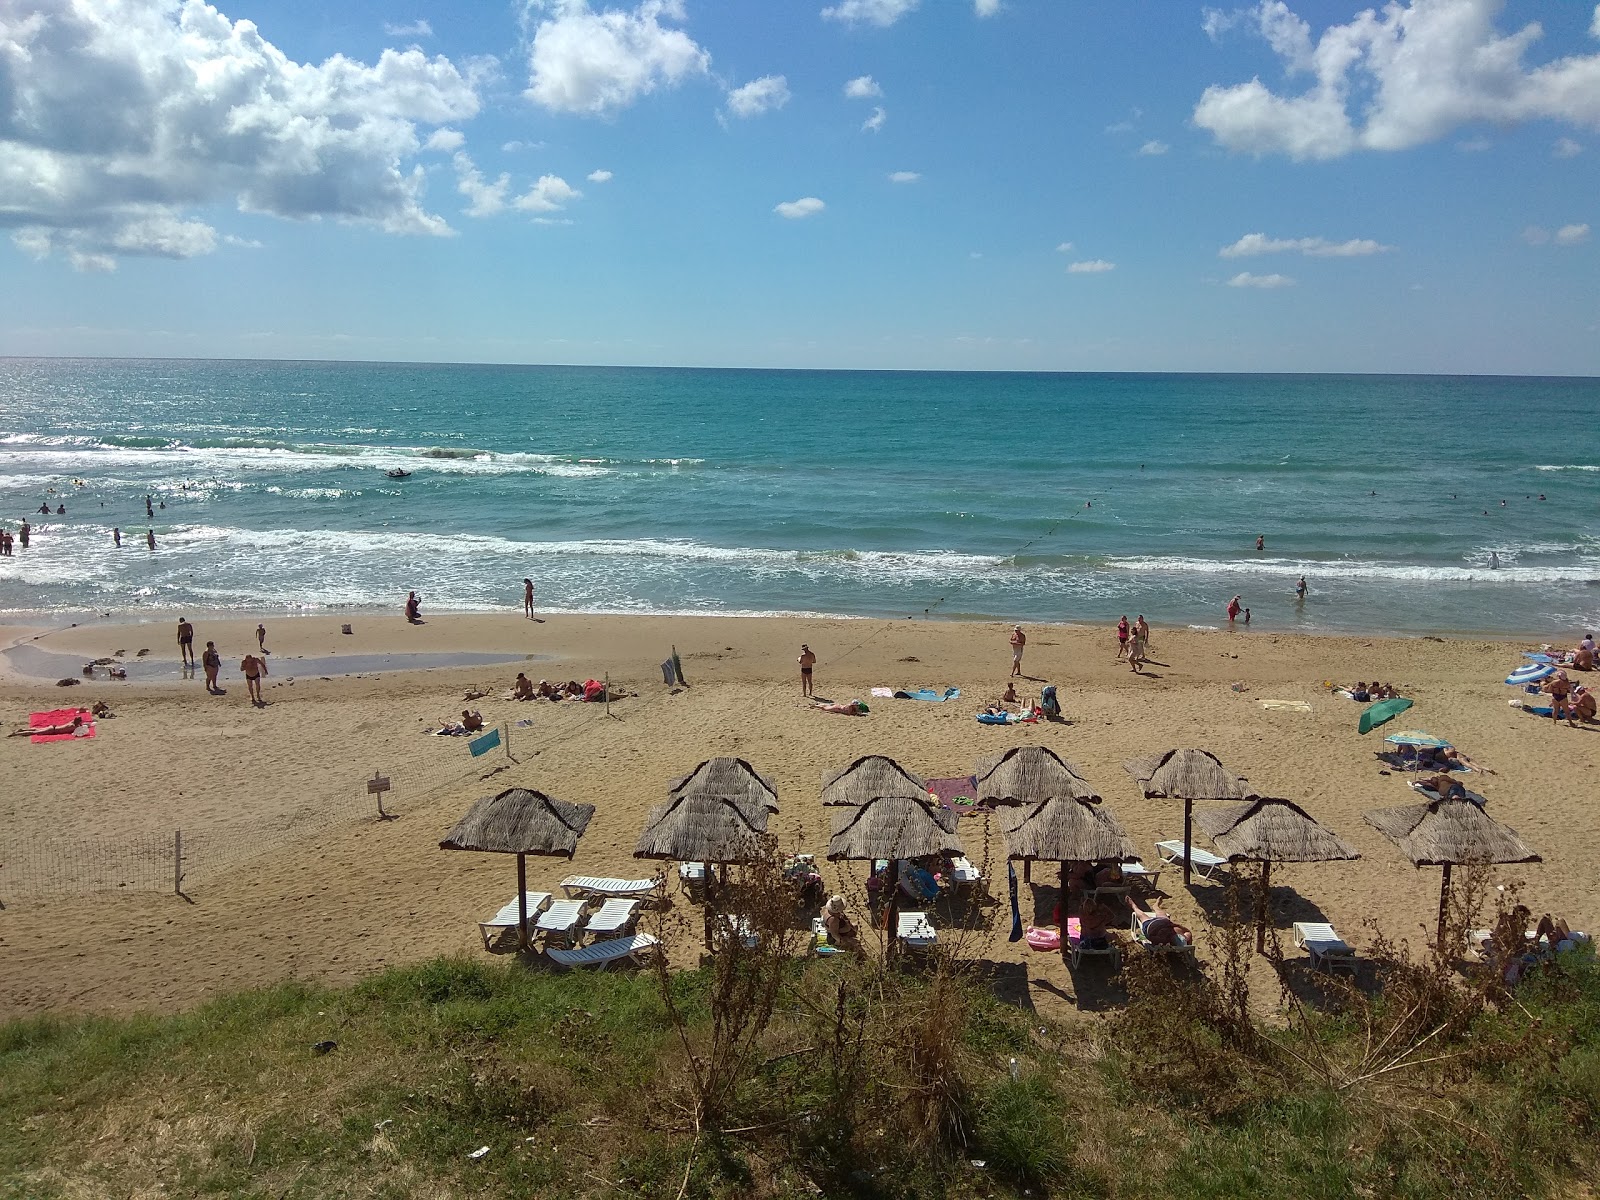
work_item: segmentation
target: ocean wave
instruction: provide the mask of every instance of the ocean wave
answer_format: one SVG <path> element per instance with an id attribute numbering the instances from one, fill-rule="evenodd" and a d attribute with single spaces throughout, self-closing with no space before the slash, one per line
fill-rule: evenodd
<path id="1" fill-rule="evenodd" d="M 1223 560 L 1154 556 L 1108 557 L 1102 560 L 1105 567 L 1116 571 L 1241 577 L 1266 575 L 1284 578 L 1366 580 L 1397 583 L 1418 582 L 1514 584 L 1570 582 L 1583 583 L 1600 582 L 1600 559 L 1564 566 L 1521 567 L 1504 561 L 1498 569 L 1488 567 L 1486 552 L 1482 562 L 1458 565 L 1422 564 L 1370 560 L 1324 561 L 1277 559 Z"/>
<path id="2" fill-rule="evenodd" d="M 1600 465 L 1590 464 L 1538 464 L 1533 468 L 1538 471 L 1547 472 L 1575 471 L 1584 472 L 1600 472 Z"/>

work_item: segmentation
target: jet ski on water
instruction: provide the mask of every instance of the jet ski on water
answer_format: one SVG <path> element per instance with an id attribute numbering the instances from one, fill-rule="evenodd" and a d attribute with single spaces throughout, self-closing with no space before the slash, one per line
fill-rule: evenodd
<path id="1" fill-rule="evenodd" d="M 386 477 L 397 480 L 409 478 L 412 473 L 404 469 L 397 468 L 386 471 Z"/>

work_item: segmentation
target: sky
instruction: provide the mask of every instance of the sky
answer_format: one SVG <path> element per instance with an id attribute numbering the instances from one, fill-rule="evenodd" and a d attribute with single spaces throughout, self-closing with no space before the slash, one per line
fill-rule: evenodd
<path id="1" fill-rule="evenodd" d="M 1267 0 L 1235 8 L 1162 0 L 396 0 L 223 0 L 5 0 L 0 5 L 0 264 L 0 355 L 284 358 L 816 368 L 1102 371 L 1316 371 L 1600 375 L 1600 7 L 1576 0 L 1398 0 L 1371 8 L 1328 0 Z"/>

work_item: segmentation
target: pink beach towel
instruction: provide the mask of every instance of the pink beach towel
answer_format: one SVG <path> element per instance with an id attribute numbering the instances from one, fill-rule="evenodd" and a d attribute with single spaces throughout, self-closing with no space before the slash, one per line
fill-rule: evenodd
<path id="1" fill-rule="evenodd" d="M 70 723 L 74 717 L 82 716 L 83 723 L 77 733 L 44 735 L 34 735 L 29 740 L 34 743 L 91 738 L 95 736 L 94 717 L 89 709 L 67 708 L 30 714 L 29 723 L 30 728 L 46 728 L 56 725 Z"/>

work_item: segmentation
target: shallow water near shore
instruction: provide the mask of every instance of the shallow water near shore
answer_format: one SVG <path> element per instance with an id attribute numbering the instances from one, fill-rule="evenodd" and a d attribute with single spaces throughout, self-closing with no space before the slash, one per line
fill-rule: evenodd
<path id="1" fill-rule="evenodd" d="M 970 617 L 1102 622 L 1142 612 L 1157 623 L 1219 626 L 1228 596 L 1240 593 L 1256 628 L 1316 632 L 1461 632 L 1565 635 L 1600 622 L 1600 537 L 1590 530 L 1600 495 L 1600 380 L 1341 376 L 1060 375 L 680 370 L 192 361 L 8 360 L 0 363 L 0 514 L 9 529 L 45 502 L 69 512 L 37 516 L 30 548 L 0 562 L 0 612 L 168 614 L 185 609 L 286 612 L 394 607 L 413 588 L 431 611 L 519 609 L 524 575 L 545 611 Z M 1301 574 L 1311 589 L 1303 604 L 1293 594 Z"/>

